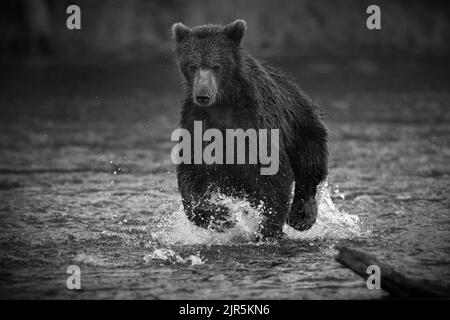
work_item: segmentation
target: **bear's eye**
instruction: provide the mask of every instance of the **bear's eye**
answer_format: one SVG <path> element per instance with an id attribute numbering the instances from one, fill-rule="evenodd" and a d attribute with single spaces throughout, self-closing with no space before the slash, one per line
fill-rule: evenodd
<path id="1" fill-rule="evenodd" d="M 188 68 L 190 73 L 192 73 L 192 74 L 196 72 L 198 67 L 194 64 L 190 64 Z"/>
<path id="2" fill-rule="evenodd" d="M 212 67 L 215 72 L 220 72 L 222 68 L 219 64 L 214 64 L 216 65 L 212 65 L 214 66 Z"/>

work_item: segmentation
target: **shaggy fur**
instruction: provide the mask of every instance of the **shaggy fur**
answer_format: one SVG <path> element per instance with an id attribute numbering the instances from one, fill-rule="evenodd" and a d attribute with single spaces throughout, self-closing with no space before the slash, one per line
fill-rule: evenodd
<path id="1" fill-rule="evenodd" d="M 211 217 L 215 222 L 226 219 L 226 209 L 208 202 L 212 193 L 218 191 L 226 195 L 247 197 L 254 206 L 263 204 L 263 212 L 265 219 L 261 227 L 261 232 L 264 237 L 278 237 L 282 232 L 282 227 L 285 222 L 297 230 L 307 230 L 316 222 L 317 208 L 315 197 L 317 185 L 327 177 L 327 131 L 319 117 L 317 106 L 290 80 L 278 70 L 260 63 L 241 49 L 241 41 L 246 29 L 245 21 L 238 20 L 226 26 L 206 25 L 190 29 L 179 23 L 175 24 L 172 29 L 176 42 L 176 59 L 185 84 L 186 96 L 182 106 L 180 126 L 190 131 L 193 137 L 193 124 L 195 120 L 203 121 L 203 130 L 210 128 L 218 128 L 225 135 L 225 129 L 280 129 L 279 158 L 280 167 L 277 175 L 260 175 L 260 165 L 180 164 L 177 169 L 179 189 L 182 197 L 184 208 L 190 220 L 202 227 L 210 227 Z M 217 81 L 217 97 L 211 106 L 201 107 L 194 103 L 192 94 L 194 78 L 195 68 L 212 69 Z M 295 181 L 294 198 L 291 191 Z"/>

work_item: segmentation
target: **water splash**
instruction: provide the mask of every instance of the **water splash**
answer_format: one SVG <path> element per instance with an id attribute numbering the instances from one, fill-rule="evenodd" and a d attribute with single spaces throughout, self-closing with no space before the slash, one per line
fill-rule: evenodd
<path id="1" fill-rule="evenodd" d="M 228 197 L 221 195 L 216 195 L 211 198 L 211 202 L 227 207 L 230 211 L 230 220 L 234 221 L 234 226 L 224 232 L 219 232 L 195 226 L 187 218 L 181 205 L 174 211 L 172 215 L 165 215 L 162 221 L 158 225 L 159 228 L 152 233 L 152 237 L 160 243 L 167 245 L 180 244 L 185 245 L 204 244 L 246 243 L 255 241 L 259 235 L 258 230 L 262 217 L 258 209 L 252 208 L 250 204 L 247 200 Z"/>
<path id="2" fill-rule="evenodd" d="M 239 199 L 218 194 L 212 197 L 211 202 L 225 206 L 230 210 L 230 218 L 235 222 L 235 226 L 222 232 L 200 228 L 192 224 L 187 218 L 181 206 L 170 209 L 166 207 L 162 209 L 165 213 L 161 213 L 162 220 L 157 226 L 157 230 L 152 231 L 152 239 L 163 245 L 224 244 L 253 243 L 259 235 L 258 228 L 263 218 L 260 212 L 260 208 L 253 208 L 246 199 Z M 318 186 L 316 198 L 318 205 L 318 217 L 316 222 L 310 230 L 300 232 L 286 225 L 284 227 L 285 238 L 296 240 L 335 239 L 350 239 L 361 234 L 361 224 L 358 216 L 339 211 L 331 200 L 328 184 L 324 182 Z M 166 213 L 172 210 L 172 214 Z"/>
<path id="3" fill-rule="evenodd" d="M 358 216 L 339 211 L 335 206 L 331 198 L 327 180 L 318 186 L 317 191 L 316 200 L 318 204 L 318 215 L 316 223 L 308 230 L 300 232 L 286 225 L 285 224 L 284 231 L 288 238 L 295 239 L 350 239 L 361 235 L 361 223 Z"/>
<path id="4" fill-rule="evenodd" d="M 186 258 L 182 257 L 173 250 L 164 248 L 159 248 L 161 249 L 156 249 L 150 254 L 144 256 L 144 260 L 147 264 L 153 261 L 158 261 L 170 264 L 190 264 L 191 266 L 204 264 L 207 261 L 199 255 L 191 255 Z"/>

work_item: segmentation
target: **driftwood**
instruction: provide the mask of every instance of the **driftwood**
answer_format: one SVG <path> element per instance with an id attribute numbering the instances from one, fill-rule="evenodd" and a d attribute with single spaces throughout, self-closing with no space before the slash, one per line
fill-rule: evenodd
<path id="1" fill-rule="evenodd" d="M 371 275 L 366 272 L 369 265 L 377 265 L 380 269 L 380 282 L 381 288 L 389 293 L 391 297 L 402 298 L 449 298 L 450 294 L 449 285 L 445 286 L 434 282 L 423 280 L 416 280 L 408 278 L 394 269 L 393 267 L 381 262 L 373 255 L 354 249 L 346 247 L 338 247 L 339 253 L 336 257 L 336 261 L 349 268 L 359 275 L 366 279 Z"/>

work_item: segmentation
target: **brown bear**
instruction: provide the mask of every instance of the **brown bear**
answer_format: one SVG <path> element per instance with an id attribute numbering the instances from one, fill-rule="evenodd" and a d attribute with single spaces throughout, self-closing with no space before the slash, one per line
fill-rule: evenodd
<path id="1" fill-rule="evenodd" d="M 228 209 L 209 201 L 214 192 L 247 198 L 252 206 L 262 206 L 263 221 L 259 230 L 263 238 L 281 236 L 284 222 L 299 231 L 308 229 L 313 225 L 317 216 L 316 191 L 318 184 L 327 177 L 327 130 L 320 118 L 319 108 L 301 90 L 296 84 L 280 71 L 258 61 L 243 50 L 242 41 L 246 28 L 245 20 L 237 20 L 225 26 L 205 25 L 189 28 L 180 23 L 173 24 L 172 29 L 176 44 L 175 56 L 186 90 L 185 98 L 181 107 L 180 127 L 189 131 L 194 136 L 194 121 L 201 121 L 203 130 L 214 128 L 225 134 L 226 129 L 279 129 L 278 151 L 279 159 L 279 171 L 274 175 L 261 175 L 261 162 L 254 164 L 180 163 L 177 168 L 178 184 L 184 208 L 189 219 L 197 225 L 207 228 L 214 227 L 219 230 L 232 224 L 227 219 Z M 237 151 L 224 148 L 224 154 Z"/>

